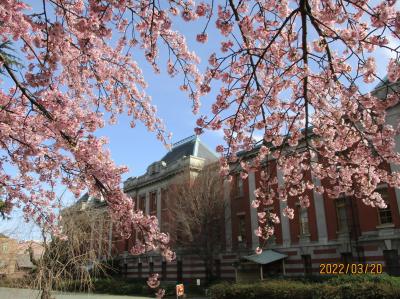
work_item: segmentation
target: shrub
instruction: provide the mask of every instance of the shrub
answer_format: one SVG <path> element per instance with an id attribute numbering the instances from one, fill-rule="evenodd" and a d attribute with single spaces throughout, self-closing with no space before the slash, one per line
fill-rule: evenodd
<path id="1" fill-rule="evenodd" d="M 146 284 L 142 282 L 131 282 L 129 281 L 112 279 L 108 278 L 109 279 L 99 279 L 94 281 L 93 292 L 96 293 L 112 294 L 119 295 L 141 295 L 145 293 L 147 288 Z"/>
<path id="2" fill-rule="evenodd" d="M 0 287 L 20 288 L 29 288 L 30 286 L 31 280 L 29 276 L 23 276 L 25 277 L 18 278 L 0 277 Z"/>
<path id="3" fill-rule="evenodd" d="M 212 299 L 240 299 L 244 298 L 253 299 L 260 299 L 264 298 L 273 299 L 288 298 L 311 299 L 323 299 L 327 298 L 331 299 L 393 299 L 400 298 L 400 278 L 394 277 L 387 275 L 343 275 L 328 279 L 322 283 L 311 283 L 304 281 L 278 279 L 249 284 L 237 284 L 221 283 L 213 286 L 210 290 Z"/>
<path id="4" fill-rule="evenodd" d="M 254 284 L 231 284 L 225 283 L 214 285 L 211 289 L 211 298 L 216 299 L 223 299 L 228 298 L 235 299 L 250 298 L 248 299 L 277 298 L 295 298 L 304 299 L 309 298 L 309 294 L 311 294 L 312 288 L 311 284 L 302 283 L 302 282 L 279 280 L 273 280 L 275 281 L 262 282 Z"/>
<path id="5" fill-rule="evenodd" d="M 388 275 L 389 274 L 383 273 L 385 274 L 375 275 L 371 274 L 355 275 L 342 275 L 331 277 L 328 281 L 329 284 L 334 285 L 340 285 L 344 283 L 363 283 L 367 282 L 380 283 L 389 284 L 395 286 L 400 287 L 400 277 L 396 277 Z"/>

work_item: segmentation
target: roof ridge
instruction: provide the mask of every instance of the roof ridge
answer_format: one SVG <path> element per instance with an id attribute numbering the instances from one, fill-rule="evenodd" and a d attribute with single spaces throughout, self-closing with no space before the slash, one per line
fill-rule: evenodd
<path id="1" fill-rule="evenodd" d="M 190 136 L 185 138 L 177 142 L 172 144 L 171 150 L 176 147 L 180 145 L 184 144 L 190 141 L 192 141 L 196 139 L 196 135 L 192 135 Z"/>

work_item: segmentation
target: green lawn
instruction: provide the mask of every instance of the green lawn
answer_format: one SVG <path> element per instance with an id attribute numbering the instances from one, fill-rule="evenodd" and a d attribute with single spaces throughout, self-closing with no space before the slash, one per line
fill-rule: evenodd
<path id="1" fill-rule="evenodd" d="M 134 296 L 124 296 L 112 295 L 94 294 L 60 293 L 56 292 L 54 297 L 57 299 L 92 299 L 96 298 L 105 299 L 141 299 L 150 298 L 152 297 Z M 4 288 L 0 287 L 0 299 L 40 299 L 39 291 L 35 290 L 10 288 Z"/>

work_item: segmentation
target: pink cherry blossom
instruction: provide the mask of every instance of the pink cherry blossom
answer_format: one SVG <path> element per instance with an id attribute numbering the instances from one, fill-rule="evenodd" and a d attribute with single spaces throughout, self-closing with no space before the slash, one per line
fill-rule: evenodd
<path id="1" fill-rule="evenodd" d="M 198 34 L 196 37 L 196 39 L 198 42 L 203 43 L 207 42 L 208 36 L 207 34 L 203 33 L 202 34 Z"/>
<path id="2" fill-rule="evenodd" d="M 107 122 L 115 123 L 123 112 L 129 116 L 132 128 L 140 121 L 166 145 L 166 130 L 146 92 L 147 84 L 137 61 L 136 51 L 143 51 L 145 59 L 157 74 L 165 64 L 169 75 L 184 81 L 177 84 L 191 99 L 193 113 L 200 113 L 200 98 L 207 97 L 212 101 L 207 114 L 199 117 L 194 132 L 201 134 L 208 130 L 223 132 L 225 144 L 218 147 L 222 175 L 231 180 L 233 171 L 245 179 L 251 171 L 260 171 L 255 208 L 262 210 L 271 208 L 276 200 L 284 202 L 294 196 L 304 208 L 310 205 L 309 192 L 314 191 L 333 198 L 346 194 L 370 206 L 383 207 L 385 203 L 375 190 L 379 184 L 400 187 L 400 174 L 391 166 L 400 164 L 400 157 L 396 150 L 396 136 L 400 131 L 398 122 L 391 126 L 386 125 L 387 110 L 399 103 L 398 93 L 368 93 L 378 84 L 396 83 L 400 78 L 400 67 L 397 59 L 390 59 L 386 64 L 382 58 L 383 51 L 400 58 L 400 49 L 395 46 L 400 34 L 400 12 L 394 1 L 362 1 L 338 2 L 309 0 L 257 1 L 254 6 L 245 1 L 229 1 L 223 5 L 209 2 L 177 1 L 161 7 L 158 2 L 110 1 L 45 1 L 31 9 L 24 1 L 10 0 L 0 2 L 1 41 L 14 43 L 18 57 L 22 57 L 24 67 L 17 70 L 0 54 L 0 66 L 8 81 L 0 91 L 0 178 L 8 212 L 14 205 L 23 208 L 26 219 L 33 218 L 51 231 L 60 233 L 55 212 L 58 207 L 53 187 L 61 182 L 77 197 L 87 188 L 92 195 L 105 197 L 111 216 L 122 236 L 127 237 L 140 232 L 144 238 L 130 250 L 137 255 L 157 248 L 169 260 L 176 257 L 167 244 L 168 237 L 159 231 L 157 220 L 136 210 L 131 200 L 121 189 L 121 175 L 127 171 L 126 167 L 114 165 L 106 148 L 106 140 L 94 133 Z M 214 25 L 213 37 L 219 44 L 208 53 L 208 65 L 204 72 L 199 72 L 200 59 L 188 46 L 184 35 L 176 31 L 175 21 L 178 16 L 194 25 L 199 24 L 197 41 L 204 42 Z M 280 220 L 272 215 L 259 219 L 261 237 L 267 239 L 275 232 L 271 223 Z M 294 218 L 294 209 L 286 207 L 282 213 L 289 218 Z M 379 67 L 387 68 L 387 80 L 378 73 Z M 313 179 L 330 182 L 323 186 L 314 186 Z M 166 61 L 160 61 L 162 50 L 171 54 Z M 17 174 L 6 172 L 7 164 L 15 167 Z M 275 172 L 280 173 L 283 182 L 278 183 Z"/>
<path id="3" fill-rule="evenodd" d="M 225 6 L 218 6 L 215 13 L 205 17 L 210 24 L 214 16 L 216 29 L 220 32 L 220 51 L 211 53 L 208 69 L 202 83 L 209 86 L 220 85 L 220 90 L 210 107 L 210 113 L 203 116 L 203 121 L 199 126 L 203 131 L 213 129 L 213 119 L 221 119 L 226 144 L 222 153 L 226 159 L 221 166 L 221 174 L 230 175 L 235 167 L 228 168 L 227 163 L 241 165 L 242 170 L 248 174 L 248 169 L 262 171 L 272 163 L 276 163 L 276 171 L 281 173 L 283 180 L 278 187 L 274 181 L 277 175 L 261 176 L 255 194 L 257 201 L 252 203 L 252 207 L 262 210 L 269 207 L 277 200 L 285 202 L 292 196 L 304 207 L 310 206 L 310 190 L 333 198 L 345 194 L 372 206 L 383 206 L 383 202 L 375 192 L 378 184 L 399 185 L 399 173 L 381 166 L 391 164 L 399 165 L 400 160 L 395 148 L 395 139 L 400 127 L 397 120 L 394 130 L 385 124 L 388 109 L 397 104 L 399 99 L 398 94 L 394 92 L 376 94 L 364 92 L 373 90 L 377 83 L 384 84 L 397 82 L 400 78 L 400 64 L 394 58 L 385 63 L 382 57 L 383 50 L 394 57 L 400 57 L 400 49 L 394 46 L 399 39 L 400 29 L 400 12 L 394 1 L 330 2 L 294 0 L 290 1 L 269 1 L 259 2 L 251 10 L 246 2 L 230 2 Z M 260 231 L 266 239 L 271 232 L 268 226 L 270 221 L 263 218 Z M 286 206 L 283 213 L 290 218 L 294 218 L 294 210 Z M 387 68 L 387 79 L 377 71 L 382 66 Z M 323 186 L 312 183 L 314 179 L 330 182 Z"/>
<path id="4" fill-rule="evenodd" d="M 147 281 L 147 285 L 151 288 L 156 288 L 160 285 L 160 281 L 158 279 L 159 275 L 157 273 L 155 274 L 150 275 Z"/>

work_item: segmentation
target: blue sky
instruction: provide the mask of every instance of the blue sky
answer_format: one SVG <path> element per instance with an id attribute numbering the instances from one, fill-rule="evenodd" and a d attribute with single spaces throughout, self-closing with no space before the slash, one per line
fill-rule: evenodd
<path id="1" fill-rule="evenodd" d="M 158 116 L 164 120 L 167 130 L 173 133 L 172 142 L 176 142 L 193 134 L 197 117 L 192 114 L 191 102 L 186 94 L 178 89 L 182 82 L 181 77 L 170 78 L 165 71 L 166 61 L 165 53 L 161 53 L 160 62 L 161 73 L 156 75 L 144 59 L 143 54 L 140 50 L 135 50 L 134 57 L 142 67 L 145 78 L 149 85 L 147 92 L 152 98 L 158 109 Z M 143 174 L 149 164 L 160 159 L 168 150 L 156 138 L 155 134 L 151 133 L 139 122 L 134 129 L 130 128 L 128 117 L 124 115 L 119 120 L 117 124 L 112 126 L 108 125 L 97 133 L 98 136 L 106 136 L 109 140 L 109 149 L 116 164 L 129 166 L 129 171 L 122 179 Z M 200 44 L 195 41 L 196 34 L 200 33 L 205 23 L 205 20 L 188 23 L 184 22 L 178 18 L 174 28 L 178 29 L 186 35 L 189 47 L 197 52 L 201 59 L 200 70 L 205 69 L 209 55 L 214 51 L 218 51 L 220 36 L 215 30 L 214 21 L 208 26 L 209 41 L 205 44 Z M 29 239 L 38 237 L 37 230 L 32 225 L 23 223 L 20 211 L 16 211 L 11 215 L 12 219 L 4 222 L 0 221 L 0 231 L 11 233 L 18 238 Z M 221 132 L 207 132 L 199 138 L 211 149 L 215 149 L 216 145 L 223 143 Z M 381 76 L 385 74 L 387 62 L 390 54 L 382 50 L 379 54 L 378 71 Z M 208 96 L 202 99 L 201 112 L 207 113 L 215 97 L 215 89 Z M 72 196 L 67 191 L 63 198 L 72 201 Z M 59 186 L 58 190 L 59 196 L 64 190 L 64 186 Z"/>
<path id="2" fill-rule="evenodd" d="M 196 120 L 199 115 L 194 116 L 192 112 L 192 103 L 185 92 L 180 91 L 179 86 L 183 83 L 182 78 L 178 75 L 172 79 L 166 72 L 167 58 L 165 51 L 160 53 L 160 74 L 155 74 L 152 68 L 144 58 L 143 52 L 138 49 L 133 52 L 134 58 L 142 68 L 144 76 L 148 84 L 147 94 L 151 96 L 153 104 L 157 106 L 158 111 L 157 115 L 164 121 L 167 131 L 173 133 L 172 142 L 176 142 L 193 134 Z M 106 121 L 106 126 L 97 132 L 97 136 L 106 136 L 109 141 L 108 147 L 111 152 L 112 158 L 117 165 L 127 165 L 130 171 L 123 176 L 124 180 L 131 176 L 137 176 L 143 174 L 149 164 L 160 159 L 166 154 L 167 150 L 161 142 L 156 138 L 156 134 L 150 132 L 139 121 L 134 129 L 129 126 L 130 118 L 123 114 L 116 125 L 109 125 Z M 175 26 L 187 36 L 187 41 L 191 50 L 195 50 L 200 57 L 202 62 L 200 67 L 203 71 L 207 65 L 208 57 L 217 44 L 217 34 L 210 34 L 208 44 L 200 44 L 194 40 L 203 27 L 198 22 L 192 23 L 187 23 L 178 18 Z M 11 213 L 11 219 L 6 221 L 0 220 L 0 231 L 20 239 L 39 239 L 38 228 L 30 223 L 25 223 L 20 210 L 16 209 Z M 207 132 L 199 138 L 207 144 L 210 149 L 214 150 L 217 144 L 222 143 L 222 134 L 218 132 Z M 74 201 L 72 194 L 65 190 L 65 186 L 59 185 L 56 192 L 60 197 L 63 193 L 63 201 L 70 203 Z M 211 92 L 207 97 L 202 99 L 202 104 L 201 112 L 206 112 L 212 103 L 215 93 Z M 34 6 L 39 5 L 33 1 L 26 1 Z M 10 82 L 4 82 L 6 86 Z"/>

